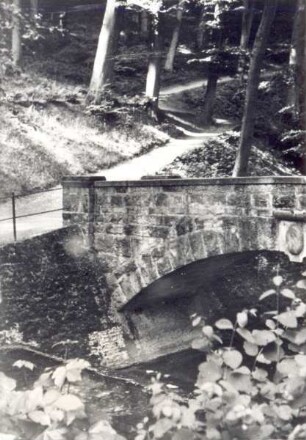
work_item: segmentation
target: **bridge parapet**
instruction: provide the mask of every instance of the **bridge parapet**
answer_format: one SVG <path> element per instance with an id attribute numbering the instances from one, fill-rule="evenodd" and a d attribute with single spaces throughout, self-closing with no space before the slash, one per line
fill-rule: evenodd
<path id="1" fill-rule="evenodd" d="M 154 179 L 135 181 L 107 181 L 102 177 L 85 177 L 66 178 L 63 182 L 64 194 L 64 220 L 66 225 L 76 223 L 81 225 L 88 239 L 88 244 L 106 267 L 108 281 L 116 310 L 124 305 L 144 288 L 160 277 L 186 264 L 216 255 L 253 250 L 279 250 L 287 253 L 293 260 L 300 261 L 306 256 L 304 241 L 306 234 L 304 222 L 306 218 L 306 179 L 302 177 L 260 177 L 205 179 Z"/>

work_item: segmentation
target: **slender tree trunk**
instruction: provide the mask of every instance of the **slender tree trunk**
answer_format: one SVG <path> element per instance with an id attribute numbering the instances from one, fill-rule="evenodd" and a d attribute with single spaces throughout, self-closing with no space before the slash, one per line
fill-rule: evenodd
<path id="1" fill-rule="evenodd" d="M 141 38 L 145 41 L 147 42 L 149 40 L 150 28 L 150 22 L 149 15 L 147 11 L 143 9 L 140 14 L 140 30 Z"/>
<path id="2" fill-rule="evenodd" d="M 240 48 L 242 50 L 247 50 L 249 42 L 252 25 L 254 16 L 254 1 L 252 0 L 244 0 L 244 10 L 242 20 L 242 27 L 241 31 Z"/>
<path id="3" fill-rule="evenodd" d="M 176 23 L 174 28 L 172 37 L 170 45 L 165 64 L 165 70 L 169 71 L 173 71 L 173 67 L 175 55 L 177 47 L 179 41 L 179 37 L 185 6 L 185 0 L 179 0 L 177 7 L 176 19 Z"/>
<path id="4" fill-rule="evenodd" d="M 216 97 L 217 83 L 219 75 L 218 72 L 218 63 L 216 60 L 209 63 L 208 68 L 208 75 L 206 91 L 204 99 L 203 110 L 203 114 L 202 121 L 204 125 L 211 125 L 213 122 L 213 116 Z M 218 28 L 214 30 L 214 40 L 216 41 L 215 45 L 216 49 L 221 50 L 223 46 L 223 37 L 221 29 Z M 214 18 L 220 25 L 220 8 L 217 2 L 214 11 Z"/>
<path id="5" fill-rule="evenodd" d="M 116 8 L 115 15 L 115 24 L 113 36 L 112 52 L 113 56 L 117 53 L 119 45 L 119 41 L 124 42 L 126 45 L 128 38 L 125 28 L 126 30 L 126 11 L 124 6 L 119 6 Z"/>
<path id="6" fill-rule="evenodd" d="M 20 64 L 22 52 L 21 33 L 21 22 L 20 18 L 21 10 L 21 0 L 14 0 L 13 4 L 12 27 L 12 57 L 14 65 L 17 66 Z"/>
<path id="7" fill-rule="evenodd" d="M 296 78 L 297 56 L 297 50 L 300 19 L 300 13 L 299 8 L 300 4 L 300 0 L 298 0 L 296 7 L 296 11 L 292 30 L 291 43 L 289 61 L 289 66 L 290 84 L 288 92 L 287 101 L 287 105 L 292 108 L 292 115 L 297 116 L 298 110 L 298 91 L 296 85 Z"/>
<path id="8" fill-rule="evenodd" d="M 205 9 L 203 6 L 200 16 L 200 18 L 197 30 L 197 33 L 196 38 L 197 36 L 196 46 L 198 50 L 202 50 L 204 45 L 205 26 Z"/>
<path id="9" fill-rule="evenodd" d="M 302 171 L 303 175 L 306 175 L 306 133 L 305 135 L 306 127 L 306 8 L 304 0 L 298 0 L 297 9 L 295 20 L 293 34 L 292 48 L 291 52 L 296 52 L 291 54 L 290 60 L 292 63 L 293 85 L 292 83 L 293 105 L 296 119 L 300 130 L 304 131 L 303 142 L 303 160 Z"/>
<path id="10" fill-rule="evenodd" d="M 300 129 L 306 130 L 305 121 L 305 117 L 306 81 L 306 70 L 305 72 L 306 64 L 306 9 L 304 0 L 298 0 L 298 10 L 297 12 L 298 16 L 296 20 L 296 39 L 295 43 L 296 53 L 296 60 L 294 72 L 294 80 L 295 94 L 296 96 L 295 101 L 297 112 Z"/>
<path id="11" fill-rule="evenodd" d="M 91 103 L 100 104 L 103 92 L 106 86 L 110 84 L 113 71 L 113 65 L 114 61 L 113 56 L 114 52 L 115 34 L 116 10 L 116 0 L 107 0 L 105 13 L 104 14 L 103 21 L 98 43 L 93 69 L 89 90 L 87 97 L 87 102 Z"/>
<path id="12" fill-rule="evenodd" d="M 290 80 L 287 98 L 287 105 L 289 108 L 289 114 L 292 118 L 291 120 L 296 128 L 305 131 L 306 127 L 305 101 L 306 97 L 306 80 L 305 76 L 306 68 L 306 34 L 305 30 L 306 24 L 306 10 L 304 0 L 297 0 L 296 11 L 292 31 L 291 44 L 289 62 L 289 70 Z M 303 145 L 304 159 L 302 165 L 302 170 L 303 175 L 306 175 L 306 134 L 303 134 Z"/>
<path id="13" fill-rule="evenodd" d="M 31 16 L 34 17 L 38 15 L 38 0 L 30 0 L 31 10 Z"/>
<path id="14" fill-rule="evenodd" d="M 151 51 L 148 68 L 146 82 L 146 90 L 145 94 L 149 99 L 149 108 L 152 116 L 157 118 L 158 110 L 158 102 L 160 86 L 161 63 L 162 49 L 162 44 L 160 30 L 160 14 L 153 16 L 152 23 L 153 30 L 152 34 Z"/>
<path id="15" fill-rule="evenodd" d="M 204 125 L 211 125 L 213 122 L 214 104 L 215 106 L 216 91 L 217 87 L 218 75 L 215 68 L 211 67 L 209 70 L 206 91 L 204 101 L 203 112 L 203 116 L 202 120 Z"/>
<path id="16" fill-rule="evenodd" d="M 243 117 L 241 134 L 239 143 L 239 147 L 233 172 L 233 176 L 243 176 L 247 175 L 249 158 L 254 132 L 254 116 L 256 108 L 257 95 L 263 58 L 266 50 L 269 35 L 276 11 L 277 5 L 277 0 L 265 0 L 264 8 L 259 28 L 256 35 L 249 72 L 246 94 L 244 113 Z"/>
<path id="17" fill-rule="evenodd" d="M 254 16 L 254 12 L 255 8 L 254 5 L 254 0 L 244 0 L 244 10 L 242 18 L 240 45 L 241 54 L 240 54 L 238 66 L 238 70 L 240 77 L 242 83 L 244 79 L 244 75 L 246 71 L 247 63 L 247 50 L 248 50 L 251 31 Z"/>

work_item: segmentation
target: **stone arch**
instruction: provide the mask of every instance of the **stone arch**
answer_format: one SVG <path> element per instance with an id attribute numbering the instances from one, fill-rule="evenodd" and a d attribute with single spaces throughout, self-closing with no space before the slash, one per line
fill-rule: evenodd
<path id="1" fill-rule="evenodd" d="M 225 218 L 212 222 L 206 223 L 201 228 L 181 234 L 172 235 L 144 253 L 136 253 L 136 257 L 125 266 L 124 274 L 116 278 L 112 277 L 114 307 L 119 310 L 142 290 L 158 279 L 174 271 L 191 263 L 219 255 L 223 255 L 249 251 L 268 250 L 276 250 L 276 230 L 273 221 L 267 218 L 258 219 L 246 218 Z"/>
<path id="2" fill-rule="evenodd" d="M 167 354 L 190 349 L 192 341 L 197 337 L 197 330 L 192 327 L 190 320 L 191 315 L 196 313 L 202 316 L 207 324 L 211 325 L 218 319 L 226 317 L 234 322 L 237 313 L 246 308 L 266 306 L 257 301 L 262 292 L 273 286 L 272 277 L 277 273 L 279 265 L 283 268 L 292 276 L 294 271 L 299 272 L 301 269 L 300 264 L 293 268 L 294 263 L 289 261 L 288 257 L 280 251 L 264 251 L 243 251 L 230 254 L 216 255 L 186 265 L 156 280 L 135 296 L 121 309 L 122 323 L 122 328 L 126 338 L 130 359 L 134 361 L 143 361 Z"/>
<path id="3" fill-rule="evenodd" d="M 165 300 L 170 300 L 177 297 L 182 298 L 199 294 L 199 289 L 207 292 L 207 286 L 214 284 L 218 285 L 220 281 L 231 279 L 242 280 L 242 284 L 248 285 L 248 276 L 255 273 L 259 275 L 253 290 L 256 290 L 260 294 L 270 286 L 264 283 L 272 283 L 273 272 L 278 273 L 279 268 L 289 268 L 292 273 L 292 263 L 284 253 L 279 251 L 254 250 L 252 251 L 241 251 L 225 254 L 214 255 L 206 258 L 194 261 L 178 268 L 155 280 L 143 289 L 126 304 L 122 309 L 124 311 L 130 311 L 143 306 L 150 306 L 151 303 L 161 303 Z M 254 296 L 250 295 L 250 301 L 257 300 Z M 243 307 L 239 301 L 238 308 Z M 300 270 L 299 266 L 296 270 Z"/>

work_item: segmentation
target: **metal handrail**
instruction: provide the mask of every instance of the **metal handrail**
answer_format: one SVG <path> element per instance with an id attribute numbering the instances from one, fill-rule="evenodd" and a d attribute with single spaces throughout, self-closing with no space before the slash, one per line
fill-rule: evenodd
<path id="1" fill-rule="evenodd" d="M 33 213 L 26 214 L 17 216 L 0 219 L 0 222 L 8 221 L 10 220 L 17 219 L 21 218 L 34 216 L 43 214 L 48 213 L 59 211 L 62 211 L 63 209 L 64 208 L 59 208 L 57 209 L 44 211 Z"/>
<path id="2" fill-rule="evenodd" d="M 29 191 L 25 192 L 17 193 L 14 192 L 15 196 L 15 198 L 19 198 L 26 197 L 32 195 L 49 192 L 57 191 L 62 190 L 62 187 L 57 187 L 55 188 L 47 189 L 36 191 Z M 9 200 L 12 198 L 12 194 L 11 196 L 1 197 L 0 196 L 0 201 Z"/>
<path id="3" fill-rule="evenodd" d="M 55 209 L 37 212 L 30 213 L 26 214 L 16 215 L 16 199 L 25 198 L 31 195 L 34 195 L 49 192 L 57 191 L 61 190 L 62 192 L 62 187 L 57 187 L 55 188 L 42 190 L 40 191 L 28 191 L 30 192 L 15 194 L 13 191 L 10 197 L 0 198 L 0 202 L 2 200 L 11 201 L 11 205 L 12 215 L 11 217 L 4 218 L 0 218 L 0 223 L 3 222 L 12 221 L 13 233 L 14 241 L 17 241 L 17 229 L 16 220 L 22 218 L 30 217 L 55 212 L 62 211 L 63 207 Z"/>

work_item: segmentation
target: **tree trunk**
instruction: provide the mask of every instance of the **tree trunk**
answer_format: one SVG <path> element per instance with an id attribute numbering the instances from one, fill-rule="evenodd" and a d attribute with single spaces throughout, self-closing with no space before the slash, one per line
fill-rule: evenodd
<path id="1" fill-rule="evenodd" d="M 306 137 L 305 133 L 306 127 L 306 69 L 306 11 L 305 0 L 298 0 L 297 9 L 294 25 L 292 47 L 290 59 L 292 66 L 291 66 L 293 78 L 292 90 L 293 100 L 293 107 L 295 115 L 295 119 L 298 124 L 298 128 L 304 132 L 303 139 L 303 156 L 304 156 L 302 168 L 302 174 L 306 176 Z"/>
<path id="2" fill-rule="evenodd" d="M 116 7 L 115 16 L 115 24 L 113 36 L 112 54 L 115 56 L 118 50 L 120 40 L 125 46 L 128 41 L 128 36 L 126 30 L 126 11 L 125 6 L 118 6 Z"/>
<path id="3" fill-rule="evenodd" d="M 162 46 L 160 30 L 160 14 L 153 16 L 152 23 L 153 30 L 152 34 L 151 51 L 148 68 L 146 82 L 146 90 L 145 94 L 149 99 L 149 111 L 153 117 L 157 118 L 158 114 L 158 102 L 160 86 L 161 62 L 162 50 Z"/>
<path id="4" fill-rule="evenodd" d="M 177 47 L 179 40 L 180 29 L 181 27 L 183 15 L 185 7 L 185 0 L 179 0 L 177 7 L 176 19 L 176 23 L 174 28 L 172 37 L 170 45 L 165 64 L 165 70 L 172 72 L 173 71 L 173 67 L 175 55 Z"/>
<path id="5" fill-rule="evenodd" d="M 30 0 L 31 10 L 31 16 L 35 18 L 38 14 L 38 0 Z"/>
<path id="6" fill-rule="evenodd" d="M 277 0 L 265 0 L 264 8 L 261 21 L 256 36 L 253 49 L 248 78 L 244 111 L 241 134 L 239 143 L 239 147 L 233 172 L 233 177 L 247 175 L 249 158 L 254 131 L 254 115 L 256 108 L 257 95 L 260 78 L 260 73 L 270 31 L 274 18 L 277 6 Z"/>
<path id="7" fill-rule="evenodd" d="M 242 20 L 241 38 L 240 41 L 240 49 L 246 51 L 248 47 L 250 36 L 253 21 L 254 15 L 254 1 L 252 0 L 244 0 L 244 10 Z"/>
<path id="8" fill-rule="evenodd" d="M 211 125 L 213 122 L 213 115 L 215 102 L 216 92 L 217 87 L 218 75 L 216 71 L 216 69 L 211 67 L 209 70 L 208 76 L 208 80 L 206 90 L 204 101 L 203 112 L 203 116 L 202 121 L 204 125 Z"/>
<path id="9" fill-rule="evenodd" d="M 289 61 L 289 65 L 290 85 L 287 98 L 287 104 L 292 110 L 292 114 L 295 119 L 298 115 L 298 93 L 296 73 L 297 73 L 297 48 L 299 43 L 299 39 L 300 15 L 301 17 L 300 10 L 300 5 L 301 1 L 298 0 L 296 7 L 296 11 L 294 19 L 293 27 L 292 31 L 290 52 Z"/>
<path id="10" fill-rule="evenodd" d="M 249 45 L 250 36 L 254 15 L 254 11 L 255 9 L 254 4 L 254 0 L 244 0 L 244 10 L 242 18 L 241 34 L 240 43 L 240 47 L 241 53 L 239 58 L 238 71 L 240 78 L 241 82 L 243 82 L 247 66 L 247 52 Z"/>
<path id="11" fill-rule="evenodd" d="M 106 7 L 104 15 L 95 58 L 91 80 L 87 97 L 87 102 L 97 104 L 101 102 L 103 91 L 106 86 L 110 84 L 113 71 L 115 34 L 116 10 L 116 0 L 107 0 Z"/>
<path id="12" fill-rule="evenodd" d="M 145 41 L 147 42 L 149 39 L 150 29 L 149 16 L 147 11 L 143 9 L 140 14 L 140 30 L 141 38 Z"/>
<path id="13" fill-rule="evenodd" d="M 20 18 L 21 10 L 21 0 L 14 0 L 13 4 L 12 21 L 12 57 L 14 65 L 17 66 L 20 64 L 21 56 L 22 52 L 21 35 L 21 22 Z"/>
<path id="14" fill-rule="evenodd" d="M 202 50 L 204 45 L 205 26 L 205 9 L 203 6 L 200 16 L 200 18 L 197 31 L 197 37 L 196 44 L 197 50 Z"/>
<path id="15" fill-rule="evenodd" d="M 213 59 L 208 65 L 208 74 L 206 91 L 204 99 L 203 112 L 202 123 L 207 126 L 213 124 L 213 117 L 216 95 L 218 76 L 219 78 L 218 67 L 219 62 L 217 54 L 217 59 Z M 215 50 L 216 48 L 219 52 L 222 48 L 224 43 L 221 29 L 218 27 L 213 30 L 214 34 L 215 46 Z M 220 7 L 217 2 L 214 9 L 214 17 L 215 21 L 220 23 Z"/>
<path id="16" fill-rule="evenodd" d="M 305 69 L 306 65 L 305 60 L 306 43 L 305 6 L 304 0 L 298 0 L 297 9 L 292 38 L 292 46 L 290 56 L 290 65 L 293 75 L 293 84 L 292 88 L 293 94 L 293 104 L 297 118 L 298 118 L 299 126 L 302 130 L 306 130 L 305 123 L 305 109 L 306 89 L 305 76 L 306 74 Z"/>

